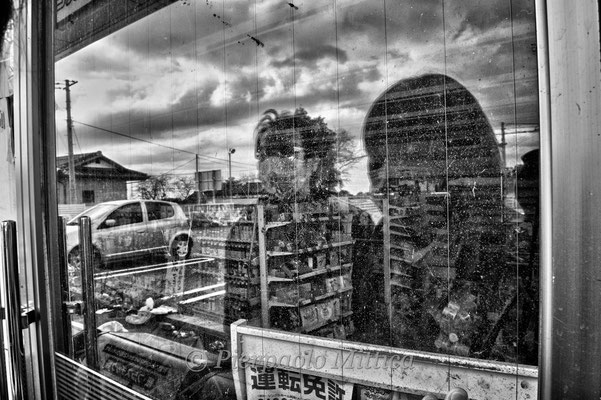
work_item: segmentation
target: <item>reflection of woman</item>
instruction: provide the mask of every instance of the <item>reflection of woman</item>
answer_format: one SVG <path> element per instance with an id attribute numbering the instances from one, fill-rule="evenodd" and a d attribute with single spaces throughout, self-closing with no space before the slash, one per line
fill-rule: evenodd
<path id="1" fill-rule="evenodd" d="M 515 350 L 510 339 L 511 328 L 500 332 L 490 344 L 485 341 L 517 288 L 514 272 L 507 265 L 507 233 L 512 227 L 504 225 L 500 155 L 494 133 L 478 102 L 468 90 L 456 81 L 444 75 L 433 74 L 399 81 L 374 101 L 366 117 L 363 134 L 367 154 L 372 193 L 383 195 L 397 215 L 391 222 L 391 233 L 388 238 L 393 256 L 390 261 L 397 283 L 392 289 L 391 344 L 425 350 L 486 357 L 492 353 L 488 345 L 495 346 L 507 361 L 514 359 Z M 403 190 L 406 182 L 414 182 L 415 191 Z"/>
<path id="2" fill-rule="evenodd" d="M 352 298 L 354 315 L 353 316 L 356 329 L 355 341 L 384 345 L 390 345 L 389 338 L 390 334 L 389 325 L 382 288 L 384 284 L 383 275 L 383 264 L 382 255 L 384 251 L 382 238 L 383 234 L 381 224 L 375 224 L 368 212 L 358 207 L 354 207 L 354 218 L 352 235 L 355 241 L 353 252 L 353 260 L 354 268 L 352 277 L 354 290 Z"/>

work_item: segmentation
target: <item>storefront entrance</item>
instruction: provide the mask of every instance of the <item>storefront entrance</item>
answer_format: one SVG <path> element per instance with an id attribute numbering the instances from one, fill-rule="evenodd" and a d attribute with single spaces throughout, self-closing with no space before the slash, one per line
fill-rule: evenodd
<path id="1" fill-rule="evenodd" d="M 539 347 L 539 143 L 540 129 L 534 1 L 502 1 L 484 4 L 455 1 L 200 1 L 57 2 L 55 28 L 55 135 L 44 156 L 54 159 L 55 172 L 45 178 L 53 191 L 48 220 L 53 254 L 51 308 L 56 314 L 54 327 L 56 388 L 60 398 L 203 399 L 442 399 L 454 393 L 456 399 L 536 399 Z"/>

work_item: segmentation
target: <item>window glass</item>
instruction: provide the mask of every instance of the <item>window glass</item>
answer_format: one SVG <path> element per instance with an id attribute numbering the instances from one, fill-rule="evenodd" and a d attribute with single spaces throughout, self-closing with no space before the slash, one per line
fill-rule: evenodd
<path id="1" fill-rule="evenodd" d="M 83 203 L 94 203 L 95 201 L 94 191 L 92 190 L 86 190 L 82 191 L 82 199 Z"/>
<path id="2" fill-rule="evenodd" d="M 98 271 L 96 292 L 104 311 L 98 322 L 133 338 L 145 350 L 151 343 L 177 343 L 216 356 L 230 349 L 230 324 L 242 319 L 272 335 L 273 330 L 325 338 L 334 343 L 356 343 L 423 352 L 450 367 L 461 358 L 536 366 L 538 355 L 538 170 L 539 125 L 534 0 L 493 0 L 485 2 L 456 0 L 218 1 L 160 2 L 152 11 L 121 5 L 118 13 L 95 3 L 58 22 L 56 76 L 61 84 L 57 91 L 57 155 L 64 163 L 56 178 L 62 194 L 72 185 L 86 185 L 111 200 L 134 199 L 169 201 L 173 204 L 146 202 L 149 221 L 178 216 L 171 226 L 143 233 L 144 254 Z M 105 160 L 91 175 L 74 165 L 74 179 L 70 181 L 65 157 L 101 157 Z M 131 256 L 139 242 L 112 237 L 103 241 L 100 253 L 123 245 Z M 118 210 L 110 219 L 142 222 L 139 205 L 134 210 Z M 131 379 L 100 364 L 99 370 L 127 385 Z M 142 392 L 160 399 L 164 391 L 138 385 Z M 117 343 L 113 336 L 103 335 L 98 346 Z M 227 380 L 224 370 L 213 372 Z M 110 357 L 101 351 L 101 362 Z"/>
<path id="3" fill-rule="evenodd" d="M 148 215 L 148 220 L 150 221 L 162 219 L 170 218 L 174 216 L 174 211 L 172 206 L 168 204 L 164 203 L 156 202 L 145 202 L 146 208 Z"/>
<path id="4" fill-rule="evenodd" d="M 110 227 L 118 226 L 129 225 L 143 222 L 143 218 L 142 209 L 140 203 L 132 203 L 119 208 L 111 213 L 106 219 L 103 227 L 108 227 L 105 222 L 109 220 L 114 220 L 115 224 Z"/>
<path id="5" fill-rule="evenodd" d="M 66 224 L 72 226 L 78 225 L 80 217 L 85 216 L 89 217 L 92 221 L 102 217 L 102 215 L 110 211 L 111 208 L 114 208 L 109 204 L 100 204 L 87 209 L 83 212 L 77 215 Z"/>

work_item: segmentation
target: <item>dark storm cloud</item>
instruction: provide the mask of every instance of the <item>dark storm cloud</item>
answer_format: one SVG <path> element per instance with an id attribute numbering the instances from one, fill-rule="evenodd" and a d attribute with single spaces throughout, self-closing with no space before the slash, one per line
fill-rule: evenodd
<path id="1" fill-rule="evenodd" d="M 344 104 L 354 104 L 358 101 L 361 103 L 366 101 L 364 92 L 359 85 L 364 84 L 377 83 L 381 81 L 384 77 L 379 69 L 367 67 L 362 68 L 357 68 L 349 71 L 340 77 L 338 88 L 340 92 L 340 101 Z"/>
<path id="2" fill-rule="evenodd" d="M 474 29 L 477 32 L 484 32 L 495 28 L 500 24 L 509 21 L 510 17 L 513 17 L 514 22 L 521 20 L 534 20 L 534 2 L 530 0 L 513 0 L 509 2 L 505 0 L 496 0 L 486 1 L 485 7 L 480 0 L 468 0 L 466 1 L 458 2 L 451 6 L 451 12 L 461 16 L 460 23 L 455 29 L 454 39 L 459 37 L 470 28 Z"/>
<path id="3" fill-rule="evenodd" d="M 250 92 L 256 91 L 256 83 L 255 78 L 247 75 L 241 75 L 228 79 L 227 86 L 231 97 L 227 103 L 227 110 L 222 103 L 215 105 L 211 100 L 211 95 L 219 86 L 219 82 L 211 81 L 201 88 L 191 88 L 173 104 L 164 103 L 161 108 L 155 103 L 152 109 L 136 108 L 125 109 L 120 111 L 114 110 L 104 114 L 97 115 L 96 120 L 105 122 L 101 127 L 119 133 L 131 132 L 132 137 L 146 137 L 151 135 L 155 140 L 179 135 L 178 132 L 191 131 L 202 131 L 212 127 L 237 126 L 251 115 L 258 115 L 255 94 Z M 112 94 L 116 97 L 125 96 L 128 92 L 124 90 L 121 94 Z M 80 121 L 93 125 L 88 121 Z"/>
<path id="4" fill-rule="evenodd" d="M 400 37 L 410 40 L 421 41 L 426 41 L 442 32 L 442 9 L 440 0 L 411 0 L 407 1 L 387 3 L 384 9 L 384 2 L 365 2 L 342 8 L 342 22 L 339 27 L 342 35 L 366 34 L 384 39 L 384 28 L 391 38 Z"/>
<path id="5" fill-rule="evenodd" d="M 112 101 L 126 100 L 134 98 L 139 99 L 143 99 L 147 97 L 147 92 L 145 88 L 141 89 L 134 89 L 133 84 L 128 81 L 124 81 L 121 86 L 111 88 L 106 90 L 106 96 L 114 100 Z"/>
<path id="6" fill-rule="evenodd" d="M 411 61 L 411 57 L 410 53 L 406 52 L 401 52 L 393 49 L 393 50 L 388 51 L 388 56 L 390 60 L 394 62 L 398 65 L 406 63 L 410 61 Z"/>
<path id="7" fill-rule="evenodd" d="M 343 7 L 340 12 L 341 16 L 340 31 L 342 36 L 369 35 L 377 47 L 378 42 L 384 42 L 385 34 L 387 42 L 392 43 L 399 39 L 416 43 L 426 43 L 432 40 L 442 40 L 444 34 L 453 39 L 457 39 L 470 28 L 478 33 L 482 33 L 497 29 L 498 26 L 509 21 L 512 15 L 514 23 L 522 21 L 534 21 L 534 2 L 530 0 L 492 0 L 488 1 L 472 0 L 444 1 L 444 5 L 440 0 L 407 0 L 400 2 L 364 2 Z"/>
<path id="8" fill-rule="evenodd" d="M 78 141 L 76 152 L 101 151 L 110 158 L 129 168 L 141 168 L 140 171 L 153 174 L 169 172 L 175 169 L 181 172 L 191 172 L 195 167 L 195 154 L 199 154 L 199 169 L 224 169 L 228 167 L 227 156 L 227 148 L 233 146 L 237 148 L 237 159 L 232 160 L 232 167 L 237 170 L 253 170 L 256 164 L 253 155 L 253 128 L 241 133 L 230 130 L 229 139 L 226 134 L 226 130 L 223 125 L 201 131 L 194 128 L 156 132 L 153 126 L 151 130 L 134 131 L 137 125 L 125 126 L 119 126 L 116 120 L 111 126 L 100 129 L 75 123 Z M 247 139 L 239 140 L 240 136 Z M 119 134 L 110 134 L 114 132 Z"/>
<path id="9" fill-rule="evenodd" d="M 338 1 L 336 14 L 330 1 L 297 2 L 299 10 L 292 9 L 284 2 L 258 1 L 256 16 L 253 2 L 239 1 L 214 2 L 202 0 L 188 6 L 177 3 L 108 38 L 104 43 L 115 51 L 106 53 L 98 51 L 81 58 L 76 68 L 90 75 L 118 80 L 107 86 L 108 80 L 99 79 L 96 88 L 103 95 L 101 112 L 88 103 L 90 124 L 148 140 L 170 143 L 173 147 L 196 151 L 199 142 L 191 139 L 201 131 L 200 145 L 204 154 L 221 154 L 226 146 L 224 130 L 237 131 L 237 137 L 249 138 L 260 115 L 268 108 L 292 111 L 295 106 L 304 106 L 311 116 L 353 113 L 353 124 L 357 123 L 386 84 L 426 72 L 443 70 L 470 88 L 496 121 L 536 119 L 536 76 L 521 77 L 522 73 L 536 71 L 536 56 L 529 50 L 535 36 L 508 34 L 509 9 L 507 0 L 467 0 L 445 1 L 444 16 L 441 0 L 365 1 Z M 139 141 L 76 125 L 80 137 L 96 150 L 103 140 L 114 144 L 129 143 L 134 150 L 120 149 L 130 161 L 143 166 L 149 162 L 169 166 L 174 153 Z M 534 25 L 530 1 L 514 0 L 512 4 L 515 26 Z M 264 46 L 259 45 L 249 36 L 255 36 Z M 178 154 L 183 162 L 190 155 Z M 227 98 L 227 111 L 223 105 L 223 97 Z M 515 80 L 511 67 L 515 62 Z M 234 144 L 237 148 L 250 145 Z M 350 133 L 358 134 L 360 127 Z"/>
<path id="10" fill-rule="evenodd" d="M 126 78 L 130 77 L 137 67 L 136 65 L 128 65 L 127 60 L 117 59 L 106 54 L 102 57 L 100 57 L 96 54 L 92 54 L 87 57 L 83 57 L 79 65 L 79 72 L 82 76 L 86 76 L 90 78 L 109 78 L 113 79 L 118 78 Z"/>
<path id="11" fill-rule="evenodd" d="M 284 95 L 270 99 L 268 103 L 262 105 L 242 99 L 228 101 L 227 110 L 222 106 L 213 106 L 206 102 L 196 103 L 196 94 L 189 91 L 177 104 L 160 109 L 153 110 L 131 109 L 98 116 L 99 121 L 110 121 L 111 129 L 118 133 L 133 132 L 134 136 L 141 135 L 145 136 L 151 134 L 155 139 L 168 138 L 179 131 L 192 130 L 202 131 L 212 127 L 236 126 L 256 115 L 258 123 L 258 114 L 273 106 L 277 107 L 289 103 L 289 96 Z M 299 106 L 311 107 L 326 98 L 333 98 L 337 94 L 333 88 L 324 86 L 321 90 L 313 91 L 304 95 L 296 96 L 295 103 Z M 342 90 L 346 96 L 354 97 L 357 91 L 356 84 Z"/>
<path id="12" fill-rule="evenodd" d="M 182 107 L 176 104 L 172 107 L 166 107 L 162 109 L 148 110 L 138 109 L 126 110 L 98 116 L 98 120 L 111 121 L 112 129 L 120 133 L 127 130 L 137 135 L 146 135 L 151 133 L 156 138 L 170 137 L 175 132 L 188 129 L 196 129 L 201 130 L 207 127 L 218 125 L 225 126 L 225 109 L 221 107 L 212 107 L 206 104 L 195 107 L 190 106 Z M 228 123 L 235 124 L 238 119 L 248 113 L 248 106 L 228 104 L 227 114 L 228 118 Z"/>
<path id="13" fill-rule="evenodd" d="M 127 34 L 117 35 L 116 39 L 119 45 L 128 48 L 131 52 L 152 58 L 156 55 L 162 55 L 180 51 L 193 54 L 193 49 L 189 45 L 198 38 L 213 38 L 221 43 L 222 33 L 225 29 L 227 34 L 231 34 L 240 23 L 249 21 L 252 7 L 246 0 L 228 0 L 227 2 L 197 1 L 186 3 L 179 2 L 164 8 L 128 27 Z"/>
<path id="14" fill-rule="evenodd" d="M 294 55 L 281 60 L 275 60 L 271 61 L 270 65 L 276 68 L 297 66 L 295 67 L 306 67 L 311 68 L 315 67 L 318 61 L 329 58 L 342 64 L 346 63 L 349 60 L 346 52 L 334 46 L 327 44 L 318 44 L 313 46 L 302 48 L 295 51 Z"/>

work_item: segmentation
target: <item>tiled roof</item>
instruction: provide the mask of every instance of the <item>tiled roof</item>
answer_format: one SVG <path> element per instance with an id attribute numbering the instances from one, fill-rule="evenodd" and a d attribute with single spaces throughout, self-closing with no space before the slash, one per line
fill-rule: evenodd
<path id="1" fill-rule="evenodd" d="M 144 180 L 148 178 L 147 174 L 126 168 L 103 155 L 101 151 L 78 154 L 73 155 L 74 166 L 76 174 L 76 176 L 80 176 L 104 178 L 134 180 Z M 56 159 L 56 168 L 68 176 L 68 166 L 69 156 L 58 156 Z M 109 169 L 91 168 L 83 168 L 83 166 L 97 159 L 101 160 L 114 167 Z"/>

